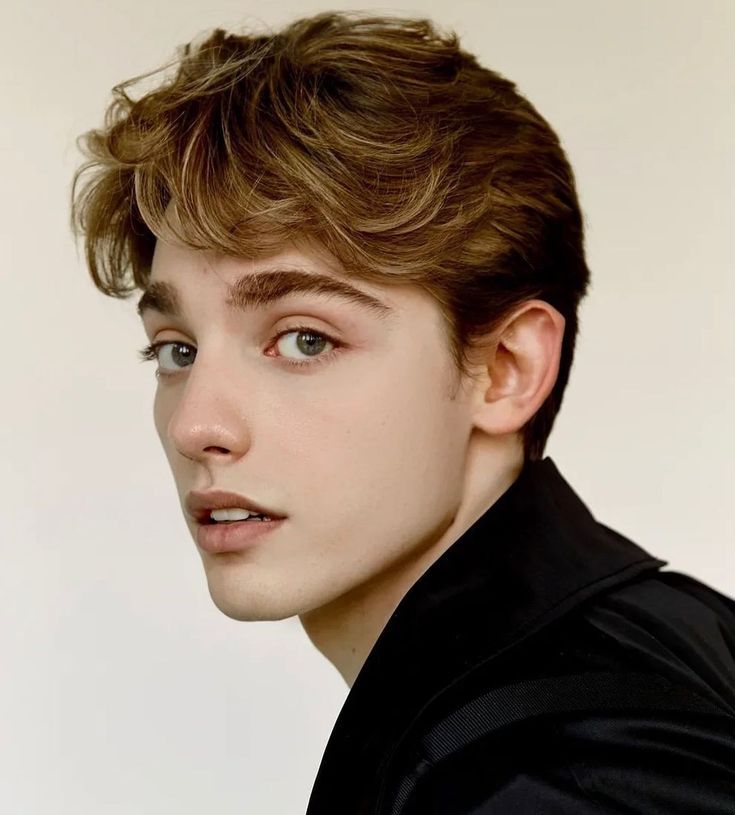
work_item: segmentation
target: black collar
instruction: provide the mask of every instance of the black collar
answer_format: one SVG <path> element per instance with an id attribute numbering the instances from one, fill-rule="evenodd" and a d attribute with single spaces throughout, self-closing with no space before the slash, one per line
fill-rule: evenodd
<path id="1" fill-rule="evenodd" d="M 310 799 L 307 815 L 362 812 L 361 803 L 369 799 L 380 765 L 393 744 L 425 704 L 474 667 L 489 660 L 565 614 L 592 595 L 646 571 L 667 565 L 618 533 L 598 522 L 560 473 L 550 457 L 525 464 L 519 476 L 500 498 L 428 568 L 401 600 L 371 650 L 342 707 L 325 750 Z"/>

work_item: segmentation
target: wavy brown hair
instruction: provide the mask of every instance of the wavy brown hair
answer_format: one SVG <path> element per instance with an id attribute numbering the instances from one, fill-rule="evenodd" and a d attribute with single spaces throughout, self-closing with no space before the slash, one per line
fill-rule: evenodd
<path id="1" fill-rule="evenodd" d="M 583 248 L 583 222 L 571 168 L 554 130 L 507 78 L 479 65 L 475 57 L 460 48 L 456 33 L 441 33 L 430 20 L 329 11 L 295 21 L 277 32 L 234 34 L 216 28 L 203 42 L 178 47 L 174 74 L 136 100 L 126 92 L 131 85 L 161 69 L 115 85 L 103 126 L 79 136 L 78 144 L 88 160 L 74 174 L 71 196 L 71 228 L 85 239 L 85 259 L 95 286 L 106 295 L 123 298 L 147 285 L 156 237 L 173 234 L 187 245 L 249 259 L 277 252 L 285 242 L 302 236 L 319 242 L 339 260 L 348 275 L 378 284 L 413 283 L 431 294 L 441 311 L 456 372 L 468 375 L 469 349 L 483 344 L 508 314 L 526 300 L 540 298 L 554 306 L 566 319 L 559 372 L 552 393 L 522 430 L 525 459 L 541 459 L 568 381 L 578 328 L 577 307 L 590 281 Z M 179 225 L 164 220 L 164 212 L 171 203 Z"/>

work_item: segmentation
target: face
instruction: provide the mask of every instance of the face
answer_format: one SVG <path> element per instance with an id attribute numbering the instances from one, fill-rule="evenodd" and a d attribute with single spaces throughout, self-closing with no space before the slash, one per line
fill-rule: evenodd
<path id="1" fill-rule="evenodd" d="M 413 286 L 376 286 L 345 276 L 332 256 L 312 245 L 292 244 L 270 257 L 251 262 L 157 241 L 149 284 L 167 283 L 176 289 L 178 317 L 147 308 L 141 315 L 150 342 L 165 343 L 157 351 L 158 381 L 154 406 L 155 425 L 175 480 L 181 507 L 204 568 L 211 598 L 222 612 L 237 620 L 275 620 L 310 612 L 349 595 L 420 558 L 446 530 L 460 502 L 470 422 L 469 407 L 461 389 L 453 393 L 454 372 L 438 308 L 428 295 Z M 197 522 L 186 513 L 185 501 L 188 491 L 215 489 L 238 491 L 287 518 L 244 551 L 211 553 L 197 546 Z M 281 299 L 236 307 L 226 304 L 232 285 L 287 266 L 309 276 L 320 275 L 344 281 L 381 302 L 381 309 L 322 292 L 294 291 Z"/>

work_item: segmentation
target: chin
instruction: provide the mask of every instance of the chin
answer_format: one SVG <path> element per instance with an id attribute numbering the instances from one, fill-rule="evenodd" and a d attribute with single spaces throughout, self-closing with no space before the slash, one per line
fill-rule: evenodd
<path id="1" fill-rule="evenodd" d="M 286 570 L 258 568 L 249 568 L 247 564 L 239 564 L 220 560 L 206 559 L 204 564 L 209 594 L 216 607 L 225 615 L 236 621 L 277 621 L 304 615 L 327 606 L 345 594 L 345 587 L 336 581 L 307 580 L 303 572 L 298 576 L 293 569 Z"/>
<path id="2" fill-rule="evenodd" d="M 216 607 L 224 614 L 234 620 L 246 622 L 257 621 L 274 621 L 286 619 L 298 614 L 298 609 L 294 609 L 289 605 L 282 602 L 273 602 L 273 598 L 263 598 L 259 596 L 254 596 L 242 590 L 238 592 L 226 591 L 210 585 L 209 590 L 210 595 Z"/>
<path id="3" fill-rule="evenodd" d="M 226 597 L 210 592 L 214 604 L 222 613 L 234 620 L 243 622 L 266 621 L 278 621 L 295 616 L 298 612 L 285 607 L 272 604 L 254 603 L 240 597 L 234 598 Z"/>
<path id="4" fill-rule="evenodd" d="M 221 574 L 213 575 L 207 574 L 209 594 L 217 609 L 230 618 L 237 621 L 277 621 L 292 617 L 300 613 L 300 608 L 295 599 L 282 590 L 249 581 L 239 582 L 234 575 L 225 576 Z"/>

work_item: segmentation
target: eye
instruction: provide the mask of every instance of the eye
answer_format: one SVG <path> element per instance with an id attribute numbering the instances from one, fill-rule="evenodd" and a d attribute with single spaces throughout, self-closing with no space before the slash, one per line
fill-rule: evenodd
<path id="1" fill-rule="evenodd" d="M 175 366 L 179 364 L 188 362 L 192 363 L 196 356 L 196 349 L 192 346 L 188 344 L 176 341 L 159 341 L 146 346 L 138 352 L 141 361 L 156 360 L 159 362 L 159 368 L 156 372 L 156 376 L 171 376 L 179 370 Z M 167 370 L 160 362 L 168 356 L 169 349 L 171 359 L 174 364 L 174 370 Z"/>
<path id="2" fill-rule="evenodd" d="M 285 346 L 290 344 L 280 342 L 282 338 L 294 335 L 295 340 L 290 343 L 292 352 L 303 354 L 305 358 L 295 359 L 279 354 L 289 366 L 298 367 L 311 366 L 329 361 L 337 354 L 342 346 L 337 340 L 321 331 L 317 331 L 308 326 L 299 326 L 281 331 L 272 342 L 272 347 Z M 158 341 L 148 345 L 139 351 L 141 361 L 158 360 L 159 366 L 156 372 L 157 377 L 173 376 L 193 363 L 196 357 L 196 348 L 186 343 L 175 341 Z M 332 350 L 322 354 L 325 343 L 332 346 Z"/>
<path id="3" fill-rule="evenodd" d="M 287 363 L 294 366 L 306 366 L 328 361 L 336 352 L 336 348 L 340 345 L 333 338 L 326 334 L 315 330 L 307 326 L 300 326 L 295 328 L 286 329 L 277 335 L 274 347 L 285 344 L 288 348 L 289 343 L 280 343 L 281 339 L 290 335 L 294 335 L 296 341 L 290 343 L 291 349 L 306 355 L 307 359 L 292 359 L 286 358 Z M 324 347 L 325 342 L 333 346 L 335 350 L 326 353 L 320 353 Z"/>

